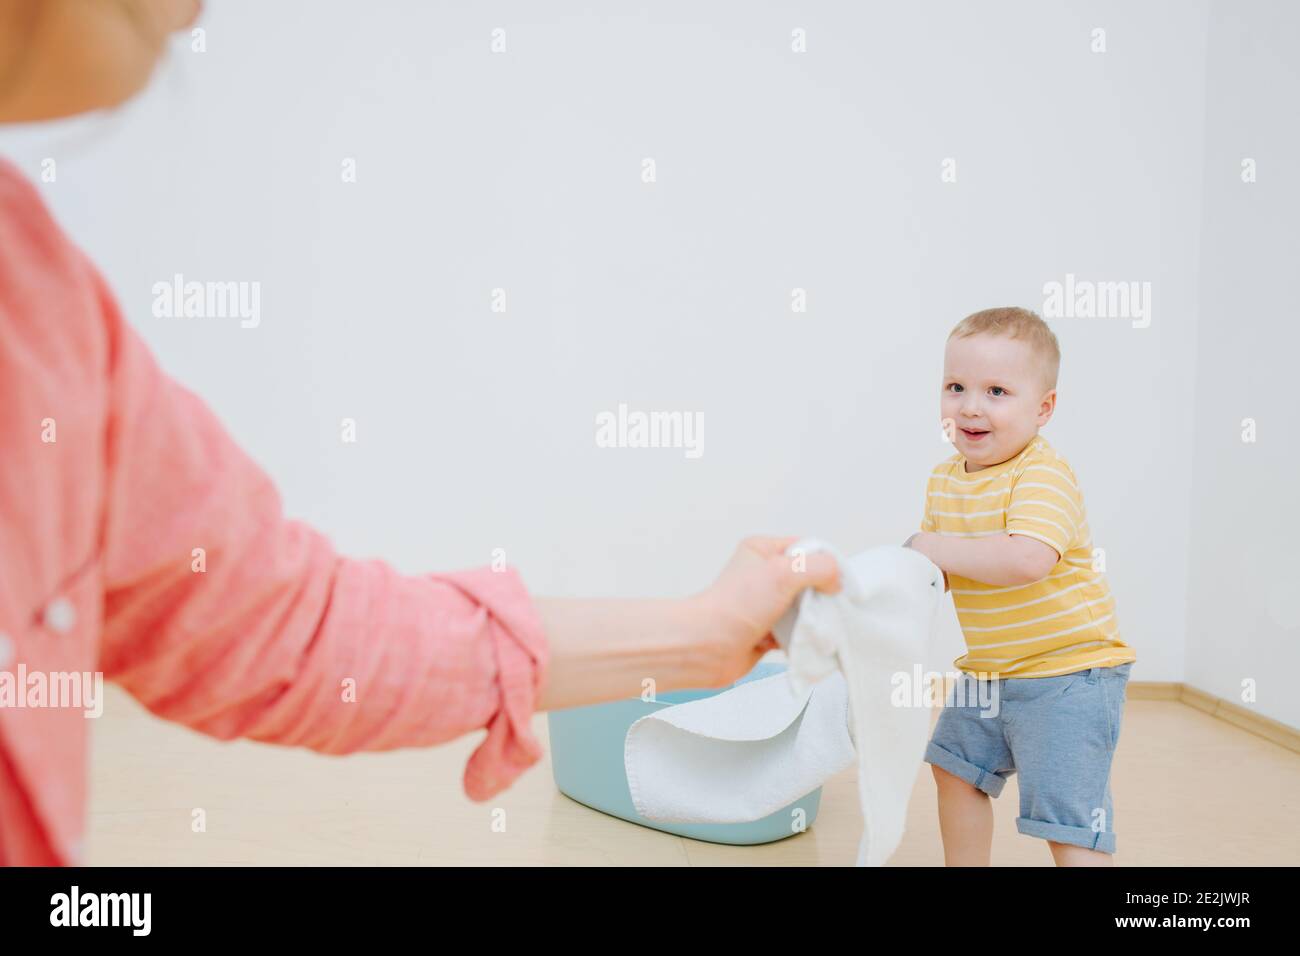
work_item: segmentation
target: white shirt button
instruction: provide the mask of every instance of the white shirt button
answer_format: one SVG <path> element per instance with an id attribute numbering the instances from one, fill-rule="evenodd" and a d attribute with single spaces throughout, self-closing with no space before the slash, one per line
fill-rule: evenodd
<path id="1" fill-rule="evenodd" d="M 6 667 L 12 662 L 14 655 L 14 647 L 13 642 L 6 633 L 0 632 L 0 667 Z"/>
<path id="2" fill-rule="evenodd" d="M 66 633 L 72 629 L 76 621 L 76 610 L 71 601 L 65 597 L 57 597 L 46 606 L 43 617 L 45 626 L 59 633 Z"/>

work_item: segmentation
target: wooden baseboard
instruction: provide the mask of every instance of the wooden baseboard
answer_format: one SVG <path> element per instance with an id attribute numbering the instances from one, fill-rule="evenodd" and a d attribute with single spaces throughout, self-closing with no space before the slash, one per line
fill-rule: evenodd
<path id="1" fill-rule="evenodd" d="M 1128 697 L 1142 699 L 1173 699 L 1256 734 L 1295 752 L 1300 752 L 1300 730 L 1257 713 L 1251 709 L 1182 683 L 1156 682 L 1132 682 L 1128 690 Z"/>

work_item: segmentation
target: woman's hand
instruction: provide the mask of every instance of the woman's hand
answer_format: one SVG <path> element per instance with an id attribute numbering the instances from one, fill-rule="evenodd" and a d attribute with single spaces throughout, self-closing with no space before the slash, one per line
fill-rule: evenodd
<path id="1" fill-rule="evenodd" d="M 713 585 L 688 600 L 697 628 L 697 638 L 714 658 L 714 673 L 706 687 L 719 687 L 732 683 L 749 672 L 767 651 L 778 647 L 772 628 L 803 590 L 810 586 L 829 594 L 840 591 L 839 568 L 833 557 L 825 551 L 790 557 L 784 551 L 799 538 L 749 537 L 741 543 Z"/>

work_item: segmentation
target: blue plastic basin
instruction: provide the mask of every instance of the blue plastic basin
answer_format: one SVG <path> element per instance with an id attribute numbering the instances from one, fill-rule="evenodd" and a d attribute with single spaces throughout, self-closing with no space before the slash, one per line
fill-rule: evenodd
<path id="1" fill-rule="evenodd" d="M 548 714 L 549 740 L 555 781 L 559 790 L 571 799 L 602 812 L 644 826 L 698 840 L 735 845 L 751 845 L 776 841 L 803 832 L 795 827 L 794 810 L 802 809 L 804 827 L 811 826 L 817 815 L 821 794 L 821 786 L 772 814 L 756 821 L 723 824 L 669 823 L 649 820 L 636 813 L 626 778 L 624 751 L 626 734 L 635 720 L 669 706 L 715 695 L 728 688 L 675 691 L 661 695 L 654 703 L 635 698 L 590 706 L 553 711 Z M 732 686 L 781 673 L 787 666 L 781 663 L 761 663 Z"/>

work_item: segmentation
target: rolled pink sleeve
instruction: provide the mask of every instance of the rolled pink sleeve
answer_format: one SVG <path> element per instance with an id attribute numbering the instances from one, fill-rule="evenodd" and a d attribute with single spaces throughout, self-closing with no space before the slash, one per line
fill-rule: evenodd
<path id="1" fill-rule="evenodd" d="M 488 733 L 464 769 L 464 788 L 470 799 L 486 800 L 507 787 L 543 754 L 530 723 L 547 673 L 548 645 L 535 605 L 515 569 L 402 575 L 380 560 L 355 560 L 338 555 L 324 536 L 304 523 L 284 518 L 278 493 L 265 473 L 238 447 L 203 401 L 162 372 L 96 276 L 109 340 L 106 506 L 104 531 L 105 609 L 101 669 L 154 713 L 220 739 L 243 737 L 337 754 L 439 744 L 482 728 Z"/>

